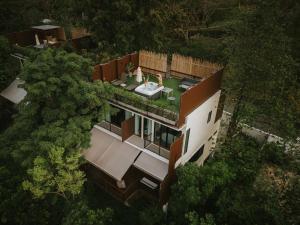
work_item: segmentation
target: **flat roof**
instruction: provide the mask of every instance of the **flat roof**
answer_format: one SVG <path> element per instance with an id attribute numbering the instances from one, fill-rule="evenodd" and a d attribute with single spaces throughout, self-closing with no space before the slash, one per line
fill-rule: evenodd
<path id="1" fill-rule="evenodd" d="M 23 100 L 27 93 L 23 88 L 19 88 L 18 85 L 24 83 L 24 81 L 23 81 L 18 78 L 16 78 L 9 86 L 0 93 L 0 95 L 12 102 L 16 104 L 20 103 Z"/>
<path id="2" fill-rule="evenodd" d="M 60 26 L 52 25 L 44 24 L 46 25 L 33 26 L 30 28 L 41 30 L 48 30 L 60 28 Z"/>
<path id="3" fill-rule="evenodd" d="M 115 179 L 121 181 L 123 177 L 133 163 L 137 156 L 138 156 L 141 151 L 126 143 L 125 143 L 114 137 L 94 127 L 91 132 L 92 136 L 91 137 L 91 147 L 84 151 L 83 155 L 85 159 L 96 167 L 100 169 Z"/>

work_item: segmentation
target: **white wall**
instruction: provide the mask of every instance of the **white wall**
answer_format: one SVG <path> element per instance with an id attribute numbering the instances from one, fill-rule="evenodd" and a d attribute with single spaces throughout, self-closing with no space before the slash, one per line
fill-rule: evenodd
<path id="1" fill-rule="evenodd" d="M 202 161 L 209 155 L 210 143 L 207 143 L 210 136 L 212 136 L 214 132 L 219 130 L 220 122 L 214 123 L 221 91 L 218 91 L 211 97 L 202 104 L 190 114 L 186 118 L 186 125 L 185 132 L 190 128 L 190 133 L 188 147 L 187 152 L 182 156 L 181 163 L 182 164 L 186 163 L 200 147 L 204 144 L 206 144 L 202 158 L 201 156 Z M 207 123 L 208 115 L 210 111 L 212 111 L 212 115 L 209 123 Z M 183 152 L 184 154 L 185 143 L 185 136 L 183 147 Z"/>

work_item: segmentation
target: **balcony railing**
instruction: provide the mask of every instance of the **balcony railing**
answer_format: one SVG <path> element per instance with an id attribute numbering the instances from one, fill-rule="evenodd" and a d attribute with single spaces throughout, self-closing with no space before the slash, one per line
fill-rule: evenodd
<path id="1" fill-rule="evenodd" d="M 170 150 L 162 147 L 159 145 L 158 145 L 151 141 L 151 134 L 147 135 L 144 135 L 144 148 L 153 152 L 167 159 L 169 159 Z"/>
<path id="2" fill-rule="evenodd" d="M 129 108 L 134 109 L 138 109 L 143 110 L 145 114 L 149 114 L 151 113 L 157 115 L 161 117 L 169 120 L 175 122 L 178 120 L 178 113 L 167 109 L 165 109 L 154 104 L 151 100 L 145 99 L 143 97 L 139 96 L 134 97 L 130 96 L 123 95 L 120 93 L 114 93 L 114 99 L 115 101 L 125 103 Z"/>

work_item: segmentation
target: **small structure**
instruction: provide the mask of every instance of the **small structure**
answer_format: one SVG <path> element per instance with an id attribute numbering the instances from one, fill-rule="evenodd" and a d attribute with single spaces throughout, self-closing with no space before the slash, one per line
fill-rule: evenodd
<path id="1" fill-rule="evenodd" d="M 47 24 L 42 24 L 44 25 L 34 26 L 27 30 L 23 31 L 10 33 L 6 35 L 6 36 L 11 44 L 16 44 L 22 47 L 33 46 L 43 46 L 40 44 L 46 42 L 43 40 L 46 40 L 47 44 L 48 44 L 52 46 L 60 46 L 63 42 L 67 41 L 65 33 L 64 28 L 59 26 Z"/>
<path id="2" fill-rule="evenodd" d="M 18 87 L 19 85 L 24 83 L 24 81 L 23 81 L 18 78 L 16 78 L 9 86 L 0 93 L 1 96 L 12 102 L 16 104 L 19 104 L 25 97 L 27 93 L 23 88 Z"/>

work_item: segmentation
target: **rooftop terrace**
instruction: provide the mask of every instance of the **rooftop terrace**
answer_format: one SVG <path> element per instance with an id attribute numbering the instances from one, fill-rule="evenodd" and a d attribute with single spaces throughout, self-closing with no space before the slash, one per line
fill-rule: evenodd
<path id="1" fill-rule="evenodd" d="M 106 63 L 96 65 L 93 74 L 93 81 L 98 79 L 111 83 L 114 95 L 112 102 L 129 109 L 160 120 L 172 125 L 179 127 L 183 125 L 186 116 L 221 88 L 222 66 L 209 62 L 173 54 L 171 60 L 167 60 L 167 55 L 144 51 L 140 51 L 110 61 Z M 130 75 L 136 73 L 139 66 L 143 74 L 143 81 L 139 82 L 136 81 L 136 75 Z M 171 65 L 166 62 L 171 61 Z"/>

